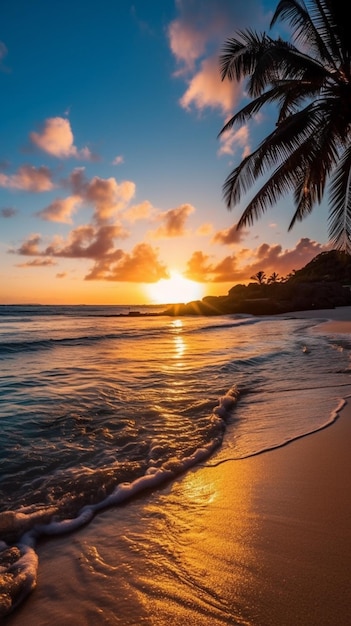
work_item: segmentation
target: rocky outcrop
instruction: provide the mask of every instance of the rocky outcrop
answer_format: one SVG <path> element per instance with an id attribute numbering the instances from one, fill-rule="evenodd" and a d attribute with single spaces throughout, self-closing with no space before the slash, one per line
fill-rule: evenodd
<path id="1" fill-rule="evenodd" d="M 268 284 L 249 283 L 248 285 L 237 285 L 231 288 L 226 296 L 208 296 L 199 301 L 171 305 L 164 311 L 165 315 L 175 316 L 184 315 L 212 315 L 235 314 L 269 315 L 304 310 L 333 308 L 341 306 L 351 306 L 351 256 L 343 252 L 334 250 L 319 255 L 303 268 L 284 280 Z"/>

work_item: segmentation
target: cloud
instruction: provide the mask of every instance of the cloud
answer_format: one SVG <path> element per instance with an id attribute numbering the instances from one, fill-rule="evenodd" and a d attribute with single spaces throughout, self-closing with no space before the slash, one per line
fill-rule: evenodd
<path id="1" fill-rule="evenodd" d="M 1 41 L 0 42 L 0 62 L 7 56 L 8 52 L 6 45 Z"/>
<path id="2" fill-rule="evenodd" d="M 152 232 L 151 235 L 156 238 L 165 238 L 182 236 L 186 234 L 185 225 L 186 221 L 190 214 L 194 212 L 195 210 L 193 206 L 189 204 L 184 204 L 176 208 L 160 214 L 157 218 L 161 222 L 161 226 L 157 230 Z"/>
<path id="3" fill-rule="evenodd" d="M 158 259 L 158 250 L 145 243 L 140 243 L 129 253 L 115 247 L 114 241 L 118 238 L 123 238 L 125 234 L 121 227 L 114 225 L 105 225 L 97 227 L 89 224 L 84 226 L 79 226 L 71 232 L 66 242 L 57 236 L 47 247 L 42 246 L 42 237 L 38 234 L 33 234 L 16 250 L 8 251 L 23 256 L 36 256 L 35 260 L 19 265 L 19 267 L 54 265 L 53 258 L 88 259 L 92 259 L 94 263 L 93 267 L 85 277 L 85 280 L 99 280 L 127 282 L 140 282 L 149 283 L 156 282 L 162 278 L 168 278 L 169 274 L 166 265 Z"/>
<path id="4" fill-rule="evenodd" d="M 46 119 L 40 132 L 34 132 L 30 133 L 30 138 L 33 144 L 48 154 L 55 157 L 62 159 L 73 157 L 78 159 L 93 160 L 94 158 L 89 149 L 85 147 L 79 150 L 74 144 L 74 139 L 69 120 L 61 117 L 55 117 Z"/>
<path id="5" fill-rule="evenodd" d="M 6 218 L 10 218 L 16 215 L 17 214 L 17 210 L 15 208 L 9 207 L 4 208 L 0 209 L 0 217 Z"/>
<path id="6" fill-rule="evenodd" d="M 135 183 L 129 181 L 125 181 L 118 183 L 115 178 L 104 179 L 99 177 L 94 177 L 90 180 L 85 179 L 83 168 L 78 168 L 73 171 L 68 180 L 63 181 L 64 186 L 69 187 L 74 194 L 65 198 L 58 198 L 51 203 L 48 207 L 36 213 L 36 215 L 47 221 L 67 223 L 72 223 L 72 215 L 81 203 L 91 204 L 94 208 L 93 220 L 100 226 L 113 218 L 114 220 L 117 213 L 126 208 L 135 194 Z M 151 204 L 147 202 L 134 206 L 134 221 L 143 213 L 145 217 L 150 210 Z M 129 218 L 132 222 L 133 212 L 133 207 L 130 211 Z M 0 173 L 0 185 L 2 175 Z"/>
<path id="7" fill-rule="evenodd" d="M 200 282 L 206 282 L 211 276 L 213 272 L 213 266 L 210 262 L 210 256 L 205 254 L 201 251 L 195 251 L 187 263 L 187 268 L 185 273 L 186 277 L 192 280 Z"/>
<path id="8" fill-rule="evenodd" d="M 92 225 L 79 226 L 71 232 L 66 243 L 55 241 L 42 252 L 42 254 L 58 257 L 75 258 L 102 259 L 114 253 L 115 249 L 115 240 L 125 238 L 127 234 L 120 225 L 104 225 L 97 228 Z"/>
<path id="9" fill-rule="evenodd" d="M 123 163 L 124 163 L 124 157 L 121 155 L 119 155 L 114 158 L 112 162 L 113 165 L 119 165 Z"/>
<path id="10" fill-rule="evenodd" d="M 270 246 L 267 244 L 263 244 L 258 247 L 255 252 L 256 260 L 254 260 L 250 267 L 251 276 L 258 271 L 263 270 L 266 274 L 277 273 L 281 276 L 285 276 L 292 271 L 303 267 L 317 255 L 330 249 L 329 243 L 324 245 L 308 238 L 301 238 L 293 249 L 289 250 L 283 250 L 281 245 Z"/>
<path id="11" fill-rule="evenodd" d="M 38 258 L 31 261 L 25 262 L 27 263 L 18 264 L 15 266 L 23 268 L 34 267 L 44 267 L 57 265 L 57 263 L 51 259 L 38 259 Z"/>
<path id="12" fill-rule="evenodd" d="M 54 186 L 52 179 L 50 170 L 46 167 L 42 166 L 38 168 L 30 165 L 24 165 L 19 168 L 17 174 L 11 175 L 6 175 L 0 172 L 0 187 L 9 188 L 32 192 L 43 192 L 52 190 Z"/>
<path id="13" fill-rule="evenodd" d="M 246 124 L 234 132 L 231 128 L 219 137 L 220 147 L 218 151 L 218 156 L 227 155 L 233 155 L 238 147 L 243 148 L 242 153 L 242 158 L 244 158 L 250 154 L 251 150 L 249 142 L 249 128 Z"/>
<path id="14" fill-rule="evenodd" d="M 248 232 L 243 229 L 237 230 L 237 223 L 227 229 L 216 232 L 212 240 L 214 243 L 218 243 L 226 245 L 239 244 L 246 236 Z"/>
<path id="15" fill-rule="evenodd" d="M 187 78 L 188 87 L 180 102 L 183 107 L 188 108 L 192 105 L 201 111 L 206 107 L 217 108 L 226 113 L 230 112 L 242 93 L 242 86 L 228 81 L 221 83 L 219 61 L 220 54 L 226 40 L 248 24 L 251 28 L 260 30 L 261 24 L 266 28 L 260 8 L 256 0 L 245 0 L 245 3 L 238 3 L 231 0 L 219 0 L 206 4 L 206 9 L 202 0 L 178 0 L 175 5 L 179 16 L 168 26 L 168 37 L 170 49 L 174 56 L 178 67 L 175 75 Z"/>
<path id="16" fill-rule="evenodd" d="M 88 280 L 102 280 L 124 282 L 135 282 L 152 283 L 169 276 L 166 266 L 158 260 L 158 251 L 153 248 L 150 245 L 143 243 L 136 245 L 130 254 L 118 250 L 112 255 L 97 263 L 85 279 Z"/>
<path id="17" fill-rule="evenodd" d="M 126 208 L 131 200 L 134 196 L 136 187 L 134 182 L 130 181 L 123 181 L 119 184 L 114 177 L 105 179 L 95 176 L 89 181 L 84 178 L 84 168 L 76 168 L 72 173 L 67 182 L 75 196 L 79 196 L 82 200 L 91 204 L 95 207 L 94 215 L 94 219 L 97 223 L 101 223 L 115 216 L 116 213 Z"/>
<path id="18" fill-rule="evenodd" d="M 71 196 L 64 199 L 57 199 L 54 201 L 47 207 L 41 211 L 37 212 L 36 215 L 47 221 L 54 222 L 59 222 L 68 224 L 72 223 L 72 215 L 82 201 L 80 197 L 75 196 Z"/>
<path id="19" fill-rule="evenodd" d="M 42 237 L 38 234 L 31 235 L 17 250 L 10 250 L 11 253 L 27 256 L 42 256 L 72 258 L 101 259 L 111 254 L 115 251 L 114 240 L 126 238 L 127 234 L 120 225 L 107 225 L 96 227 L 89 224 L 75 228 L 69 235 L 67 242 L 56 236 L 49 245 L 45 247 L 39 247 L 42 243 Z"/>
<path id="20" fill-rule="evenodd" d="M 207 37 L 208 37 L 206 31 L 197 31 L 191 23 L 179 19 L 172 22 L 168 29 L 168 35 L 170 48 L 178 63 L 183 64 L 185 70 L 193 70 L 197 59 L 203 55 L 206 49 Z"/>
<path id="21" fill-rule="evenodd" d="M 126 207 L 135 194 L 135 183 L 128 181 L 124 181 L 119 184 L 115 178 L 103 179 L 95 176 L 84 189 L 84 199 L 95 205 L 95 212 L 94 216 L 97 221 L 100 222 L 109 218 L 122 209 Z"/>
<path id="22" fill-rule="evenodd" d="M 8 50 L 4 42 L 0 41 L 0 71 L 8 73 L 10 70 L 7 66 L 3 65 L 3 61 L 7 55 L 8 54 Z"/>
<path id="23" fill-rule="evenodd" d="M 288 250 L 283 250 L 281 245 L 270 245 L 265 243 L 252 250 L 244 249 L 239 252 L 225 257 L 218 262 L 211 262 L 210 257 L 200 251 L 194 252 L 187 264 L 186 274 L 188 278 L 202 282 L 229 283 L 233 284 L 249 282 L 252 276 L 259 271 L 264 271 L 267 276 L 274 272 L 283 278 L 294 270 L 302 268 L 320 253 L 328 250 L 330 246 L 320 244 L 308 238 L 302 238 L 297 243 L 294 249 Z"/>
<path id="24" fill-rule="evenodd" d="M 198 227 L 196 231 L 196 235 L 201 236 L 209 236 L 213 231 L 213 224 L 209 223 L 204 223 Z"/>
<path id="25" fill-rule="evenodd" d="M 221 80 L 218 59 L 212 58 L 203 61 L 200 69 L 191 79 L 188 84 L 188 87 L 180 101 L 181 106 L 188 110 L 193 106 L 197 109 L 201 111 L 206 108 L 216 108 L 222 111 L 223 114 L 227 114 L 232 111 L 237 101 L 241 91 L 240 85 Z"/>
<path id="26" fill-rule="evenodd" d="M 25 256 L 41 256 L 42 254 L 39 247 L 42 241 L 41 234 L 31 234 L 28 238 L 18 249 L 9 249 L 9 253 L 22 255 Z"/>
<path id="27" fill-rule="evenodd" d="M 151 217 L 155 210 L 152 204 L 148 201 L 144 201 L 127 209 L 123 214 L 123 217 L 133 223 L 140 220 L 147 219 Z"/>

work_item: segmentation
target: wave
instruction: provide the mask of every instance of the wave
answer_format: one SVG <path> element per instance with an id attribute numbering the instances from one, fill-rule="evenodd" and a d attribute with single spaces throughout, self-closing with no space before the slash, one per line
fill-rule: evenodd
<path id="1" fill-rule="evenodd" d="M 117 506 L 131 499 L 145 490 L 154 489 L 173 479 L 190 468 L 207 460 L 220 445 L 224 435 L 226 422 L 231 414 L 238 397 L 238 390 L 234 387 L 221 397 L 209 417 L 212 437 L 186 457 L 169 459 L 159 467 L 150 464 L 144 474 L 132 480 L 118 483 L 108 495 L 97 502 L 85 504 L 74 517 L 59 519 L 55 517 L 55 508 L 50 506 L 32 511 L 22 508 L 17 511 L 5 511 L 0 514 L 0 531 L 6 541 L 0 541 L 0 569 L 4 582 L 0 599 L 0 617 L 4 617 L 13 611 L 36 586 L 39 561 L 35 550 L 37 543 L 42 537 L 55 536 L 75 531 L 90 522 L 97 513 L 109 507 Z"/>
<path id="2" fill-rule="evenodd" d="M 165 326 L 164 322 L 161 322 L 146 331 L 144 327 L 137 324 L 132 327 L 129 326 L 124 328 L 120 326 L 118 330 L 108 333 L 95 333 L 83 334 L 75 336 L 51 337 L 47 339 L 42 337 L 38 339 L 10 340 L 0 342 L 0 358 L 14 354 L 18 354 L 24 352 L 34 352 L 44 350 L 51 350 L 59 346 L 74 347 L 78 346 L 83 347 L 99 342 L 114 340 L 122 340 L 130 338 L 136 339 L 140 333 L 147 333 L 148 339 L 159 337 L 170 333 L 178 332 L 173 327 Z M 235 318 L 232 322 L 224 321 L 218 324 L 201 325 L 194 328 L 190 327 L 186 329 L 182 328 L 183 335 L 215 331 L 230 328 L 254 324 L 262 321 L 258 318 L 248 318 L 240 319 Z M 24 322 L 32 321 L 29 317 Z M 102 317 L 112 317 L 104 315 Z"/>
<path id="3" fill-rule="evenodd" d="M 40 317 L 45 316 L 82 317 L 112 317 L 125 316 L 137 314 L 148 314 L 152 315 L 162 313 L 166 306 L 158 305 L 51 305 L 29 304 L 27 305 L 0 305 L 0 317 L 15 318 L 18 322 L 18 317 L 23 316 Z"/>
<path id="4" fill-rule="evenodd" d="M 127 332 L 119 332 L 115 333 L 91 335 L 82 335 L 75 337 L 68 337 L 32 340 L 0 342 L 0 356 L 15 354 L 17 355 L 22 352 L 33 352 L 43 350 L 50 350 L 58 346 L 65 346 L 69 347 L 82 346 L 88 346 L 97 342 L 112 340 L 125 339 L 131 334 Z"/>

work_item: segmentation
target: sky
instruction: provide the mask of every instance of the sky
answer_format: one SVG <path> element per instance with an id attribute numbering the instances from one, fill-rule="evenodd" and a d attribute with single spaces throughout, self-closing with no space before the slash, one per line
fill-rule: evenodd
<path id="1" fill-rule="evenodd" d="M 230 116 L 247 102 L 244 85 L 220 80 L 219 57 L 226 40 L 244 28 L 267 32 L 276 1 L 267 0 L 86 0 L 1 0 L 0 49 L 0 304 L 32 303 L 49 304 L 131 304 L 184 302 L 210 295 L 225 295 L 234 284 L 247 283 L 259 271 L 285 277 L 328 248 L 327 209 L 323 204 L 288 232 L 293 212 L 292 198 L 287 195 L 250 227 L 237 231 L 236 226 L 246 202 L 228 211 L 223 198 L 223 184 L 229 172 L 275 127 L 274 111 L 265 110 L 248 125 L 219 137 L 219 132 Z M 288 39 L 288 30 L 279 32 Z"/>

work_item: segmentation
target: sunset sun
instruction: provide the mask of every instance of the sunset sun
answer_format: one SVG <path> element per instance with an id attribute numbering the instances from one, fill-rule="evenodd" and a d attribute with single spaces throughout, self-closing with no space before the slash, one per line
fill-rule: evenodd
<path id="1" fill-rule="evenodd" d="M 195 300 L 200 300 L 203 296 L 203 286 L 199 283 L 188 279 L 184 277 L 178 272 L 172 271 L 169 279 L 162 279 L 157 282 L 147 286 L 147 292 L 150 299 L 153 303 L 158 304 L 186 303 Z"/>

